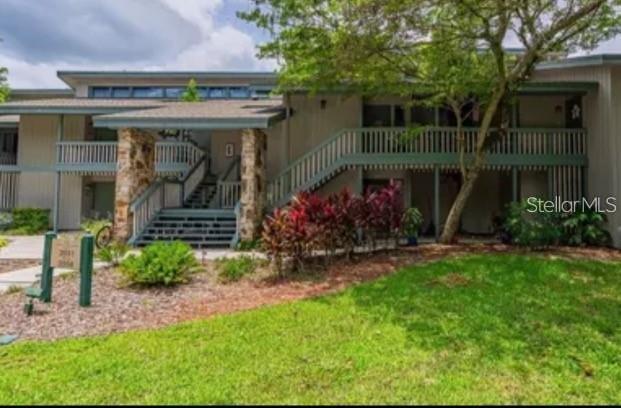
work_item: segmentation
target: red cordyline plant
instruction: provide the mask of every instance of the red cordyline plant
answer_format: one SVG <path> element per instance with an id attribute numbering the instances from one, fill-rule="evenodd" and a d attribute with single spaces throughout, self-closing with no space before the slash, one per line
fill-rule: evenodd
<path id="1" fill-rule="evenodd" d="M 305 192 L 298 194 L 287 208 L 275 210 L 273 214 L 267 217 L 263 226 L 263 247 L 267 254 L 275 263 L 276 268 L 282 273 L 283 261 L 288 258 L 299 268 L 303 268 L 304 262 L 317 250 L 321 250 L 327 255 L 333 256 L 337 249 L 343 249 L 348 258 L 352 254 L 360 232 L 375 246 L 375 239 L 382 234 L 389 236 L 398 236 L 404 209 L 402 195 L 398 185 L 391 182 L 389 186 L 361 197 L 353 196 L 349 190 L 345 189 L 324 199 L 318 195 Z"/>

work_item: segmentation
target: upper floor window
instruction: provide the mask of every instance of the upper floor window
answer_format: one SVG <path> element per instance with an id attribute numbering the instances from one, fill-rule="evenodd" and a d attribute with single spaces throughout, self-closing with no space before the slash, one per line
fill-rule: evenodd
<path id="1" fill-rule="evenodd" d="M 136 87 L 126 86 L 96 86 L 90 88 L 90 98 L 140 98 L 163 99 L 180 99 L 185 91 L 185 87 L 140 86 Z M 214 99 L 233 98 L 238 99 L 259 98 L 268 98 L 272 90 L 267 88 L 253 89 L 247 86 L 218 86 L 212 87 L 202 86 L 197 88 L 199 94 L 202 99 Z"/>
<path id="2" fill-rule="evenodd" d="M 134 87 L 133 90 L 133 98 L 154 98 L 158 99 L 160 98 L 164 98 L 164 88 L 158 87 Z"/>

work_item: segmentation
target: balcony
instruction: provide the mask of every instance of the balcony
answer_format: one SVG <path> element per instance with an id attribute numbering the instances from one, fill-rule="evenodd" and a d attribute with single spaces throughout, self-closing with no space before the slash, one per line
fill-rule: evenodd
<path id="1" fill-rule="evenodd" d="M 443 169 L 458 168 L 460 161 L 460 139 L 456 128 L 429 127 L 416 132 L 403 128 L 370 128 L 344 129 L 321 143 L 294 161 L 268 184 L 268 202 L 279 205 L 285 202 L 296 192 L 315 188 L 345 169 L 355 167 L 371 169 L 429 169 L 435 167 Z M 486 151 L 485 164 L 486 169 L 543 169 L 555 167 L 583 167 L 587 165 L 587 135 L 585 129 L 536 129 L 517 128 L 508 130 L 508 134 L 503 137 L 490 135 Z M 476 151 L 478 128 L 464 128 L 463 134 L 464 159 L 471 161 Z"/>
<path id="2" fill-rule="evenodd" d="M 61 172 L 85 175 L 94 174 L 114 174 L 117 169 L 117 142 L 72 142 L 57 142 L 57 160 L 56 169 Z M 202 150 L 188 142 L 157 142 L 155 156 L 156 172 L 161 175 L 178 175 L 186 172 L 196 164 L 204 154 Z"/>

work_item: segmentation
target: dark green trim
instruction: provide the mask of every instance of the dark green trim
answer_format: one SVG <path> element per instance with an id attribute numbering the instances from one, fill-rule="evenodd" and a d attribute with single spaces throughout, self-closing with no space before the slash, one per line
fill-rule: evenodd
<path id="1" fill-rule="evenodd" d="M 356 165 L 413 165 L 417 164 L 426 165 L 458 165 L 460 156 L 456 153 L 398 153 L 396 154 L 355 154 L 348 156 L 346 160 L 347 164 Z M 486 165 L 491 166 L 544 166 L 548 167 L 559 166 L 587 166 L 588 160 L 585 155 L 528 155 L 506 154 L 486 154 Z M 472 160 L 472 155 L 467 155 L 466 160 Z"/>
<path id="2" fill-rule="evenodd" d="M 551 81 L 549 82 L 529 82 L 522 85 L 519 89 L 518 93 L 519 95 L 540 94 L 565 94 L 569 93 L 574 94 L 585 94 L 590 91 L 594 91 L 598 89 L 599 85 L 597 82 L 581 81 L 572 82 L 566 81 Z"/>

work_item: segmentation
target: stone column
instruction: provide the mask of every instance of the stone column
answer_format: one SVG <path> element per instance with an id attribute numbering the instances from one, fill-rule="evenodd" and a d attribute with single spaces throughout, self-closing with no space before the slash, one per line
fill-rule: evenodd
<path id="1" fill-rule="evenodd" d="M 114 235 L 117 240 L 127 241 L 132 235 L 133 217 L 129 210 L 131 202 L 141 195 L 155 179 L 155 141 L 153 136 L 147 132 L 136 129 L 118 129 L 117 171 L 116 175 L 115 196 Z"/>
<path id="2" fill-rule="evenodd" d="M 266 201 L 266 166 L 265 162 L 266 140 L 266 134 L 257 129 L 246 129 L 242 131 L 241 168 L 241 201 L 240 232 L 240 239 L 244 241 L 258 239 L 265 209 Z"/>

